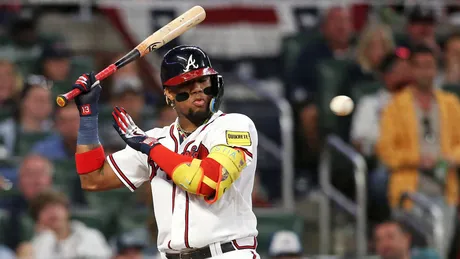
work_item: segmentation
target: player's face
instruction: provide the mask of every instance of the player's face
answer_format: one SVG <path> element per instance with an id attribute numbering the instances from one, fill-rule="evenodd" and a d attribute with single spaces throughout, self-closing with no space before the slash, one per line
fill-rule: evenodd
<path id="1" fill-rule="evenodd" d="M 174 100 L 176 110 L 180 117 L 182 115 L 188 118 L 192 121 L 200 121 L 206 119 L 209 115 L 210 112 L 209 105 L 212 96 L 208 94 L 210 93 L 211 82 L 209 76 L 205 76 L 188 81 L 180 85 L 168 88 L 167 96 L 170 100 Z"/>

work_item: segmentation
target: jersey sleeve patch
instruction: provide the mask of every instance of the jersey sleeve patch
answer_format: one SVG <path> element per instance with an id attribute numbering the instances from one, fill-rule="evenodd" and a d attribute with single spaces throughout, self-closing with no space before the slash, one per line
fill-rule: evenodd
<path id="1" fill-rule="evenodd" d="M 241 146 L 251 146 L 252 144 L 250 133 L 246 131 L 228 131 L 227 129 L 226 134 L 226 141 L 228 145 Z"/>

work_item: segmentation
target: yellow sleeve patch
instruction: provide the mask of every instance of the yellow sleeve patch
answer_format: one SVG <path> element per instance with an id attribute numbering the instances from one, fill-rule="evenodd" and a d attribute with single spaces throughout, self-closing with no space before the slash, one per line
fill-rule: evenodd
<path id="1" fill-rule="evenodd" d="M 228 145 L 243 146 L 251 146 L 252 142 L 250 137 L 250 133 L 245 131 L 228 131 L 227 129 L 226 134 L 226 141 Z"/>

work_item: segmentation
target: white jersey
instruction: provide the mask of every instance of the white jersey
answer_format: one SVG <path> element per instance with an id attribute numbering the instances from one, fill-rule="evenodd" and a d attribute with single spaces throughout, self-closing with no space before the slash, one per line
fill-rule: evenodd
<path id="1" fill-rule="evenodd" d="M 235 181 L 219 200 L 212 204 L 208 204 L 202 196 L 191 194 L 176 186 L 166 173 L 144 154 L 128 147 L 109 156 L 107 160 L 113 170 L 123 183 L 132 191 L 147 181 L 151 182 L 154 210 L 158 228 L 158 248 L 160 252 L 173 252 L 190 248 L 200 248 L 216 242 L 227 242 L 238 239 L 245 241 L 240 244 L 233 245 L 255 249 L 257 232 L 256 225 L 256 218 L 252 210 L 252 202 L 251 195 L 253 187 L 257 158 L 258 135 L 254 124 L 250 118 L 241 114 L 225 114 L 220 111 L 212 115 L 208 122 L 199 127 L 185 139 L 181 138 L 176 126 L 177 121 L 169 126 L 162 128 L 155 128 L 145 133 L 150 136 L 157 138 L 162 145 L 175 152 L 203 160 L 208 154 L 212 147 L 220 144 L 242 148 L 246 153 L 247 166 L 242 172 L 240 178 Z"/>

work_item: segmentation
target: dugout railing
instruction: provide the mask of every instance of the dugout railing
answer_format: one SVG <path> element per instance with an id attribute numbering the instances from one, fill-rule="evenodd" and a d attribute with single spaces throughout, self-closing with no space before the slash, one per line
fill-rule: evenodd
<path id="1" fill-rule="evenodd" d="M 320 202 L 320 214 L 319 218 L 320 238 L 320 254 L 330 254 L 331 250 L 331 203 L 333 202 L 356 219 L 356 227 L 355 231 L 356 239 L 356 255 L 359 257 L 367 255 L 367 195 L 366 180 L 367 166 L 364 157 L 347 144 L 336 135 L 329 135 L 326 139 L 325 145 L 320 158 L 319 172 L 321 189 L 324 197 Z M 354 168 L 354 181 L 356 190 L 355 197 L 356 203 L 348 198 L 332 185 L 331 173 L 332 153 L 333 149 L 338 152 L 352 163 Z"/>

